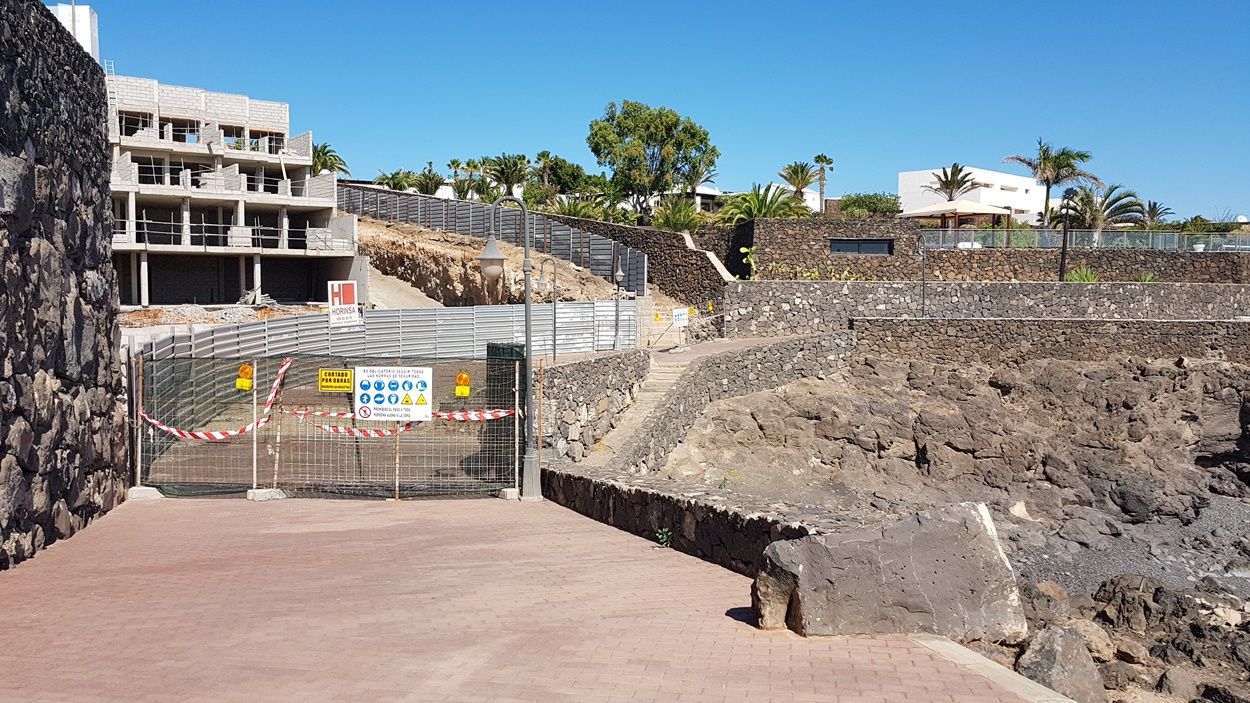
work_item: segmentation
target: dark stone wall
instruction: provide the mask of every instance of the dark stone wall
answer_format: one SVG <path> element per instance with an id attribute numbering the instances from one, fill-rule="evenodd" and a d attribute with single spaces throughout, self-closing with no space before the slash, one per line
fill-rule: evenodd
<path id="1" fill-rule="evenodd" d="M 535 379 L 540 383 L 542 429 L 540 439 L 544 462 L 553 452 L 555 457 L 580 461 L 615 424 L 616 417 L 632 405 L 650 368 L 651 354 L 646 348 L 597 355 L 581 360 L 541 366 Z"/>
<path id="2" fill-rule="evenodd" d="M 1221 358 L 1238 363 L 1250 363 L 1250 321 L 1112 321 L 1053 319 L 964 319 L 956 320 L 880 318 L 856 318 L 849 324 L 856 337 L 855 354 L 913 359 L 944 359 L 1006 365 L 1037 359 L 1051 358 L 1092 361 L 1131 357 L 1158 359 L 1189 357 Z"/>
<path id="3" fill-rule="evenodd" d="M 930 282 L 926 287 L 923 315 L 940 318 L 1049 318 L 1195 320 L 1227 320 L 1250 312 L 1250 285 L 1166 283 L 1028 283 Z M 922 313 L 921 283 L 913 282 L 764 281 L 743 281 L 725 286 L 725 332 L 726 337 L 765 337 L 810 334 L 846 327 L 850 317 L 920 317 Z"/>
<path id="4" fill-rule="evenodd" d="M 919 228 L 910 221 L 891 218 L 848 220 L 833 218 L 799 218 L 748 222 L 744 239 L 754 243 L 757 268 L 755 279 L 794 280 L 846 279 L 880 281 L 920 280 Z M 1132 282 L 1147 274 L 1160 282 L 1221 283 L 1250 283 L 1250 253 L 1072 248 L 1068 256 L 1068 270 L 1089 266 L 1104 281 Z M 929 250 L 925 258 L 926 276 L 932 280 L 1020 282 L 1057 282 L 1060 252 L 1056 249 L 1022 249 L 982 248 Z M 830 254 L 829 239 L 885 238 L 894 240 L 893 256 Z"/>
<path id="5" fill-rule="evenodd" d="M 0 4 L 0 178 L 4 199 L 0 211 L 0 317 L 3 321 L 0 355 L 0 569 L 20 562 L 55 540 L 66 538 L 124 499 L 126 484 L 126 429 L 117 319 L 118 297 L 111 253 L 105 82 L 102 71 L 44 6 L 34 0 L 7 0 Z"/>
<path id="6" fill-rule="evenodd" d="M 666 294 L 689 306 L 720 300 L 722 287 L 729 280 L 719 271 L 707 251 L 689 248 L 682 234 L 658 229 L 631 226 L 545 213 L 546 217 L 613 240 L 647 254 L 648 280 Z"/>
<path id="7" fill-rule="evenodd" d="M 750 271 L 744 261 L 745 254 L 741 253 L 742 248 L 751 246 L 752 223 L 746 222 L 735 226 L 729 225 L 704 225 L 690 235 L 698 247 L 716 255 L 731 275 L 740 279 L 750 278 Z"/>

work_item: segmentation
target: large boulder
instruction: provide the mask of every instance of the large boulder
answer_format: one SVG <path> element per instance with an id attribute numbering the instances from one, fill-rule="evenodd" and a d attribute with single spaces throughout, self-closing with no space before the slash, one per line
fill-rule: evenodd
<path id="1" fill-rule="evenodd" d="M 920 513 L 885 527 L 773 542 L 764 552 L 764 563 L 753 585 L 753 602 L 762 629 L 789 628 L 801 635 L 843 635 L 883 633 L 932 633 L 964 641 L 979 640 L 1012 643 L 1025 639 L 1028 630 L 1012 568 L 1001 549 L 990 514 L 984 504 L 964 503 Z"/>
<path id="2" fill-rule="evenodd" d="M 1102 677 L 1089 652 L 1081 634 L 1075 630 L 1051 624 L 1035 635 L 1017 662 L 1016 667 L 1019 673 L 1058 692 L 1080 703 L 1103 703 L 1107 700 Z"/>

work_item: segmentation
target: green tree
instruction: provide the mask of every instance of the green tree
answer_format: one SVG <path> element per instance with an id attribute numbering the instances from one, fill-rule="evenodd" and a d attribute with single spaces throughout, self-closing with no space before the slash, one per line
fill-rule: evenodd
<path id="1" fill-rule="evenodd" d="M 589 201 L 571 198 L 560 200 L 556 205 L 555 212 L 562 215 L 587 219 L 599 219 L 600 213 L 595 204 Z"/>
<path id="2" fill-rule="evenodd" d="M 834 164 L 832 159 L 824 153 L 819 153 L 813 159 L 814 163 L 819 167 L 819 177 L 818 181 L 819 185 L 820 212 L 824 214 L 825 205 L 826 170 L 832 174 Z"/>
<path id="3" fill-rule="evenodd" d="M 669 195 L 662 198 L 655 210 L 652 220 L 652 225 L 657 228 L 677 232 L 693 232 L 702 222 L 702 217 L 692 200 L 676 195 Z"/>
<path id="4" fill-rule="evenodd" d="M 1170 208 L 1157 201 L 1150 200 L 1146 203 L 1142 223 L 1146 229 L 1155 229 L 1164 225 L 1167 218 L 1174 215 L 1174 211 Z"/>
<path id="5" fill-rule="evenodd" d="M 314 174 L 319 174 L 323 171 L 327 171 L 345 176 L 351 176 L 346 162 L 334 149 L 329 143 L 314 143 L 312 154 L 312 170 Z"/>
<path id="6" fill-rule="evenodd" d="M 686 164 L 679 175 L 680 183 L 689 193 L 692 199 L 696 196 L 698 187 L 714 182 L 716 177 L 715 162 L 718 154 L 705 152 L 694 158 Z"/>
<path id="7" fill-rule="evenodd" d="M 803 202 L 780 188 L 763 188 L 756 183 L 750 191 L 736 194 L 730 197 L 717 215 L 717 220 L 722 223 L 732 225 L 756 219 L 771 218 L 791 218 L 808 216 L 812 213 Z"/>
<path id="8" fill-rule="evenodd" d="M 397 169 L 391 172 L 385 172 L 379 169 L 379 175 L 373 179 L 373 183 L 397 191 L 405 191 L 415 186 L 415 182 L 416 174 L 409 170 L 403 169 Z"/>
<path id="9" fill-rule="evenodd" d="M 470 200 L 474 184 L 471 179 L 463 178 L 458 178 L 451 181 L 451 186 L 455 200 Z"/>
<path id="10" fill-rule="evenodd" d="M 603 117 L 590 122 L 587 144 L 600 165 L 612 169 L 612 181 L 633 201 L 636 210 L 646 212 L 651 198 L 657 194 L 667 192 L 673 188 L 679 175 L 687 172 L 694 161 L 702 161 L 711 169 L 720 153 L 710 142 L 707 130 L 671 109 L 663 107 L 654 108 L 640 102 L 625 100 L 618 106 L 614 101 L 606 107 Z"/>
<path id="11" fill-rule="evenodd" d="M 533 209 L 539 209 L 550 204 L 555 200 L 556 190 L 552 187 L 536 181 L 532 181 L 527 184 L 523 194 L 523 199 L 527 206 Z"/>
<path id="12" fill-rule="evenodd" d="M 544 150 L 538 152 L 535 159 L 533 167 L 534 175 L 541 184 L 546 187 L 550 187 L 550 175 L 554 156 L 548 151 Z"/>
<path id="13" fill-rule="evenodd" d="M 432 161 L 427 163 L 426 168 L 422 171 L 414 176 L 412 186 L 419 193 L 426 195 L 435 195 L 440 187 L 446 183 L 444 176 L 433 169 Z"/>
<path id="14" fill-rule="evenodd" d="M 559 193 L 574 193 L 581 192 L 583 183 L 587 176 L 584 167 L 558 156 L 552 156 L 548 170 L 548 176 L 551 186 Z"/>
<path id="15" fill-rule="evenodd" d="M 802 191 L 816 182 L 819 176 L 818 169 L 811 162 L 794 162 L 787 165 L 778 172 L 778 176 L 794 190 L 793 196 L 799 200 L 803 199 Z"/>
<path id="16" fill-rule="evenodd" d="M 972 174 L 964 169 L 962 165 L 956 162 L 948 168 L 943 167 L 940 173 L 932 172 L 937 185 L 926 185 L 921 188 L 924 190 L 939 195 L 947 201 L 954 201 L 980 187 L 974 181 Z"/>
<path id="17" fill-rule="evenodd" d="M 504 154 L 490 158 L 484 168 L 485 174 L 501 187 L 506 195 L 515 195 L 515 186 L 523 183 L 529 170 L 529 162 L 525 155 L 521 154 Z"/>
<path id="18" fill-rule="evenodd" d="M 447 167 L 452 172 L 452 181 L 459 179 L 464 165 L 460 159 L 454 158 L 448 161 Z"/>
<path id="19" fill-rule="evenodd" d="M 1047 206 L 1050 201 L 1050 194 L 1053 188 L 1073 181 L 1082 180 L 1101 187 L 1103 182 L 1081 166 L 1092 158 L 1090 152 L 1063 147 L 1057 149 L 1051 144 L 1038 138 L 1036 155 L 1011 155 L 1004 158 L 1003 163 L 1016 163 L 1024 166 L 1030 170 L 1035 179 L 1044 184 L 1044 202 Z M 1050 224 L 1049 212 L 1043 210 L 1042 228 L 1049 228 Z"/>
<path id="20" fill-rule="evenodd" d="M 1075 197 L 1065 202 L 1061 209 L 1061 214 L 1066 213 L 1070 219 L 1073 227 L 1094 230 L 1096 235 L 1105 229 L 1116 225 L 1135 224 L 1140 223 L 1145 215 L 1145 207 L 1134 192 L 1126 189 L 1119 185 L 1111 185 L 1104 188 L 1084 185 L 1077 188 Z"/>
<path id="21" fill-rule="evenodd" d="M 843 196 L 840 201 L 840 209 L 845 214 L 853 210 L 861 210 L 865 212 L 865 216 L 893 216 L 901 212 L 900 199 L 896 194 L 883 192 L 879 193 L 854 193 Z"/>
<path id="22" fill-rule="evenodd" d="M 487 176 L 483 175 L 471 180 L 473 186 L 473 190 L 479 202 L 488 203 L 492 203 L 503 195 L 501 188 Z"/>

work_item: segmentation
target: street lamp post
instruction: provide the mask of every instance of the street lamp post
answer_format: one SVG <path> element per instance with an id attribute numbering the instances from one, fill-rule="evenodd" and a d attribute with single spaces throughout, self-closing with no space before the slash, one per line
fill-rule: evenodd
<path id="1" fill-rule="evenodd" d="M 522 267 L 524 275 L 524 309 L 526 378 L 524 407 L 525 421 L 525 451 L 522 470 L 521 500 L 530 501 L 542 500 L 541 489 L 539 485 L 539 472 L 534 433 L 533 389 L 528 367 L 532 358 L 532 310 L 531 289 L 533 266 L 530 254 L 531 244 L 531 233 L 527 207 L 521 199 L 513 196 L 503 196 L 492 204 L 491 225 L 483 252 L 477 258 L 481 272 L 488 281 L 497 280 L 503 272 L 504 256 L 498 247 L 495 234 L 501 213 L 501 205 L 506 202 L 515 203 L 521 210 L 523 222 L 524 244 L 524 255 Z"/>
<path id="2" fill-rule="evenodd" d="M 1068 248 L 1069 230 L 1069 217 L 1071 206 L 1071 200 L 1076 196 L 1076 191 L 1072 188 L 1068 188 L 1063 192 L 1064 216 L 1060 259 L 1059 268 L 1059 281 L 1064 282 L 1066 275 L 1066 265 Z"/>
<path id="3" fill-rule="evenodd" d="M 554 258 L 548 256 L 540 262 L 539 271 L 538 285 L 540 289 L 544 287 L 546 283 L 544 274 L 547 264 L 550 263 L 552 270 L 551 278 L 552 312 L 552 334 L 551 353 L 553 361 L 557 358 L 557 331 L 556 327 L 557 317 L 558 288 L 557 277 L 557 266 Z"/>

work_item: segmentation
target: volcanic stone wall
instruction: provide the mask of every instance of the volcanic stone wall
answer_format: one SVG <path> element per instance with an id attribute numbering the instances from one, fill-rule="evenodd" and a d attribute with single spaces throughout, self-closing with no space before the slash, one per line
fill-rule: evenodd
<path id="1" fill-rule="evenodd" d="M 939 318 L 1051 318 L 1191 320 L 1226 320 L 1250 314 L 1250 285 L 1232 284 L 1138 283 L 994 283 L 930 282 L 926 288 L 923 315 Z M 867 282 L 750 281 L 731 284 L 725 288 L 725 336 L 730 337 L 785 336 L 845 328 L 850 317 L 920 317 L 922 313 L 921 283 L 908 282 L 881 283 Z"/>
<path id="2" fill-rule="evenodd" d="M 635 349 L 543 367 L 535 379 L 541 382 L 542 433 L 540 438 L 544 462 L 551 456 L 580 461 L 590 450 L 615 424 L 615 418 L 632 405 L 650 368 L 650 352 L 644 349 Z"/>
<path id="3" fill-rule="evenodd" d="M 117 320 L 118 296 L 111 255 L 105 84 L 102 70 L 43 5 L 35 0 L 8 0 L 0 4 L 0 190 L 0 362 L 0 570 L 23 560 L 54 541 L 68 537 L 124 498 L 126 457 L 125 418 Z"/>
<path id="4" fill-rule="evenodd" d="M 593 220 L 543 213 L 546 217 L 613 240 L 647 254 L 648 280 L 666 294 L 688 305 L 700 305 L 705 302 L 719 300 L 724 284 L 733 278 L 717 266 L 716 257 L 709 252 L 689 246 L 682 234 L 658 229 L 629 226 Z"/>
<path id="5" fill-rule="evenodd" d="M 1236 363 L 1250 363 L 1250 321 L 1142 321 L 1120 322 L 1061 319 L 1000 319 L 918 320 L 914 319 L 858 318 L 851 321 L 851 329 L 855 334 L 857 355 L 885 356 L 912 359 L 945 359 L 1007 365 L 1037 359 L 1054 358 L 1081 361 L 1105 361 L 1110 358 L 1138 357 L 1152 359 L 1191 357 L 1223 358 Z"/>
<path id="6" fill-rule="evenodd" d="M 877 281 L 905 281 L 921 279 L 920 229 L 911 221 L 888 218 L 849 220 L 834 218 L 803 218 L 795 219 L 763 219 L 749 223 L 742 238 L 755 246 L 756 279 L 790 280 L 846 278 Z M 1160 282 L 1221 283 L 1250 283 L 1250 253 L 1075 248 L 1068 251 L 1068 271 L 1082 266 L 1092 269 L 1102 281 L 1136 281 L 1147 275 Z M 928 250 L 925 260 L 926 275 L 931 280 L 1057 282 L 1060 252 L 1056 249 L 1018 249 L 981 248 Z M 829 241 L 833 239 L 892 239 L 893 255 L 831 254 Z"/>

